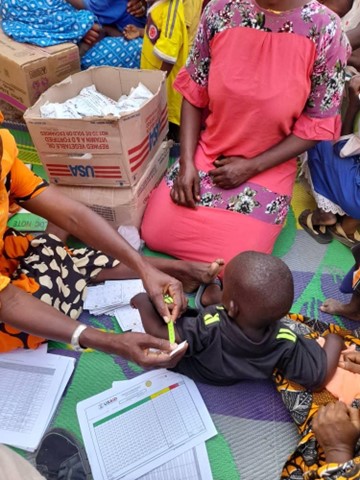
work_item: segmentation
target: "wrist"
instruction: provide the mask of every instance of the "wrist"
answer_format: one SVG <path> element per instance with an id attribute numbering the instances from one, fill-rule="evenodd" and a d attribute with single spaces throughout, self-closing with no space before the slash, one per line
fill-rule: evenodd
<path id="1" fill-rule="evenodd" d="M 338 446 L 330 448 L 324 449 L 325 457 L 327 463 L 345 463 L 353 459 L 354 453 L 353 448 L 347 447 L 349 446 Z"/>
<path id="2" fill-rule="evenodd" d="M 81 333 L 79 340 L 80 345 L 85 348 L 89 348 L 107 353 L 112 354 L 122 355 L 122 351 L 123 351 L 121 343 L 122 343 L 116 334 L 112 333 L 104 332 L 98 329 L 91 327 L 89 327 Z"/>

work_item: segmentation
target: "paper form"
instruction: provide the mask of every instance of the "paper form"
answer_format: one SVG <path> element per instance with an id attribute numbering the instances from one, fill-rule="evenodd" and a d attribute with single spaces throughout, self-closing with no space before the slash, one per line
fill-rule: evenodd
<path id="1" fill-rule="evenodd" d="M 30 451 L 34 451 L 38 446 L 59 401 L 66 385 L 73 371 L 75 359 L 51 354 L 32 356 L 30 352 L 13 353 L 0 355 L 0 442 Z"/>
<path id="2" fill-rule="evenodd" d="M 128 331 L 145 332 L 141 319 L 140 314 L 138 310 L 133 308 L 129 305 L 116 309 L 113 313 L 118 323 L 123 331 Z"/>
<path id="3" fill-rule="evenodd" d="M 205 443 L 203 443 L 187 451 L 166 463 L 160 466 L 148 473 L 138 478 L 138 480 L 212 480 L 213 478 Z"/>
<path id="4" fill-rule="evenodd" d="M 162 369 L 145 373 L 133 379 L 114 383 L 113 388 L 81 402 L 77 406 L 77 413 L 94 480 L 133 480 L 200 444 L 216 434 L 216 430 L 200 394 L 194 382 L 185 376 Z"/>
<path id="5" fill-rule="evenodd" d="M 141 280 L 137 279 L 132 280 L 123 280 L 107 281 L 103 284 L 95 286 L 88 287 L 86 298 L 84 304 L 84 309 L 89 310 L 91 313 L 96 314 L 112 313 L 116 309 L 129 304 L 132 297 L 141 292 L 145 291 Z"/>

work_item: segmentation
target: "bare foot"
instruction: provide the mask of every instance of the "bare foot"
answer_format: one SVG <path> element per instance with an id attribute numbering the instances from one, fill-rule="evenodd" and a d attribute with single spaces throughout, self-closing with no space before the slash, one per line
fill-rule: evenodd
<path id="1" fill-rule="evenodd" d="M 173 275 L 182 282 L 185 292 L 190 293 L 194 292 L 198 288 L 200 284 L 209 284 L 218 276 L 222 269 L 224 265 L 224 259 L 217 259 L 209 264 L 205 263 L 195 262 L 189 262 L 185 261 L 181 262 L 183 268 L 183 272 L 179 271 L 175 274 L 175 271 Z"/>
<path id="2" fill-rule="evenodd" d="M 328 314 L 333 315 L 338 315 L 343 316 L 351 320 L 360 321 L 360 312 L 358 306 L 352 302 L 348 304 L 341 303 L 340 301 L 331 298 L 326 300 L 320 307 L 320 310 Z"/>

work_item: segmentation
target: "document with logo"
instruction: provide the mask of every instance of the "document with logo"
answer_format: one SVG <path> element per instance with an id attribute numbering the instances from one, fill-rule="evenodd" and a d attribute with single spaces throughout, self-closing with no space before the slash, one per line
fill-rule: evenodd
<path id="1" fill-rule="evenodd" d="M 216 434 L 216 430 L 200 394 L 194 382 L 185 376 L 162 369 L 145 373 L 133 379 L 115 383 L 111 389 L 81 402 L 77 406 L 77 413 L 94 480 L 135 480 L 187 452 L 187 456 L 183 458 L 182 465 L 189 464 L 196 471 L 196 458 L 201 452 L 197 450 L 189 452 Z M 183 476 L 179 478 L 201 479 L 201 476 Z M 165 476 L 169 479 L 178 477 Z"/>

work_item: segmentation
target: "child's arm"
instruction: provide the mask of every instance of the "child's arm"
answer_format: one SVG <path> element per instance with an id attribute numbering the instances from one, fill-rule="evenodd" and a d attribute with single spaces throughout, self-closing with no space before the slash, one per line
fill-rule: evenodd
<path id="1" fill-rule="evenodd" d="M 161 70 L 166 72 L 168 76 L 171 71 L 174 65 L 171 63 L 163 61 L 161 66 Z"/>
<path id="2" fill-rule="evenodd" d="M 328 334 L 325 338 L 325 343 L 323 348 L 326 354 L 327 360 L 327 373 L 324 382 L 323 387 L 330 381 L 335 373 L 337 367 L 338 367 L 341 351 L 343 350 L 344 346 L 343 338 L 336 334 Z"/>
<path id="3" fill-rule="evenodd" d="M 151 301 L 146 293 L 141 293 L 132 298 L 131 305 L 138 310 L 146 333 L 150 333 L 154 336 L 159 338 L 168 339 L 168 331 L 167 326 L 162 318 L 158 313 L 154 307 Z M 178 334 L 175 327 L 176 337 L 176 343 L 181 343 L 181 339 Z"/>

